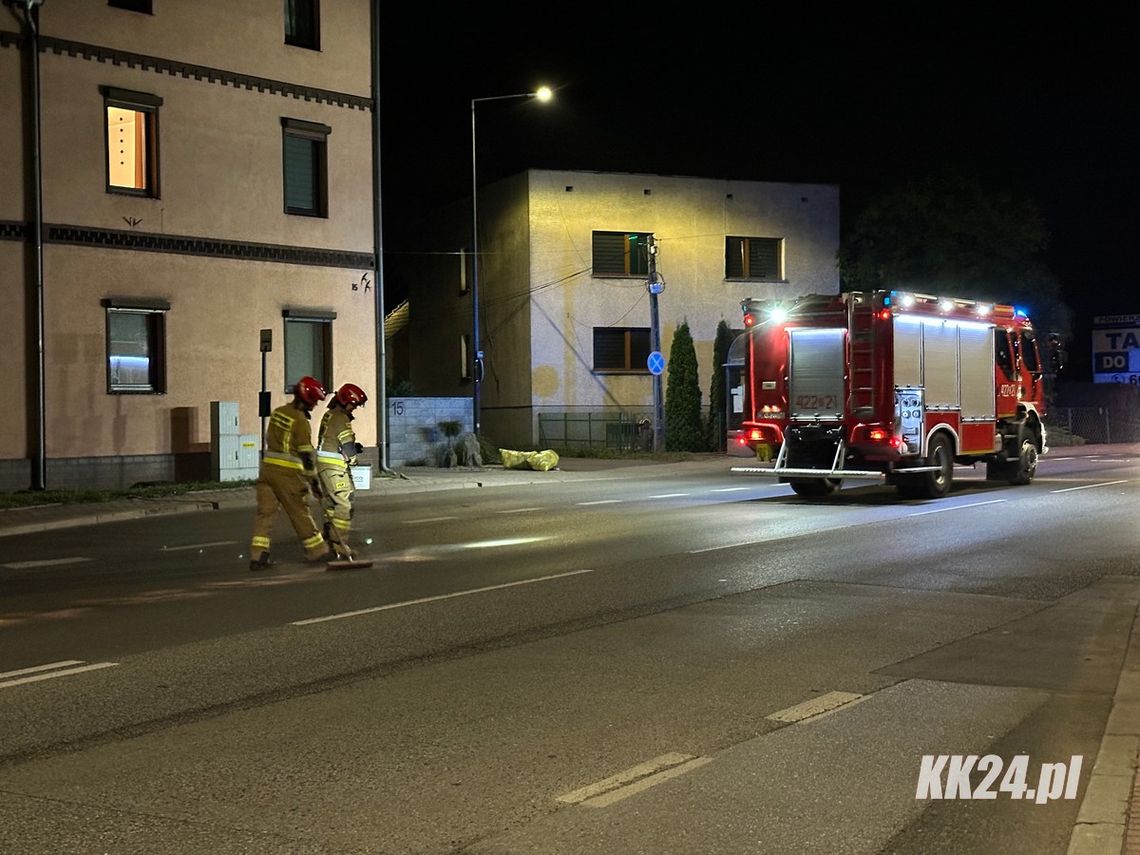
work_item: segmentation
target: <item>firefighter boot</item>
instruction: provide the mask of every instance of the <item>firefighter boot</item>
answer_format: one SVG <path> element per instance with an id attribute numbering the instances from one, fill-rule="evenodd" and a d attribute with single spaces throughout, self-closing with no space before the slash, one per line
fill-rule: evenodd
<path id="1" fill-rule="evenodd" d="M 266 569 L 276 564 L 272 559 L 268 551 L 264 551 L 258 556 L 251 559 L 249 567 L 250 571 L 258 571 Z"/>

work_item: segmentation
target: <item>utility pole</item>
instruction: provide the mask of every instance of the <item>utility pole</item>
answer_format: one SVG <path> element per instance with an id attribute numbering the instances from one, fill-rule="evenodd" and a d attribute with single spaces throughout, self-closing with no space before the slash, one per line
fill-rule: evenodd
<path id="1" fill-rule="evenodd" d="M 656 267 L 657 248 L 655 235 L 651 234 L 648 239 L 648 275 L 647 286 L 650 302 L 650 353 L 660 353 L 661 344 L 658 304 L 658 295 L 664 288 L 664 283 L 659 280 Z M 653 451 L 658 452 L 664 451 L 664 433 L 665 427 L 662 379 L 662 372 L 653 373 Z"/>

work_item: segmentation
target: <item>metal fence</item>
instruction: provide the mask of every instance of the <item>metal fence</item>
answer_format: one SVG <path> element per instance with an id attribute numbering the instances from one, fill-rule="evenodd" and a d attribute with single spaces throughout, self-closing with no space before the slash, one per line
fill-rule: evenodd
<path id="1" fill-rule="evenodd" d="M 544 412 L 538 414 L 540 447 L 558 450 L 579 449 L 650 450 L 652 443 L 652 423 L 649 413 L 614 412 Z"/>
<path id="2" fill-rule="evenodd" d="M 1050 446 L 1081 445 L 1088 443 L 1116 443 L 1140 441 L 1140 414 L 1121 408 L 1088 406 L 1084 407 L 1053 407 L 1044 420 L 1047 431 L 1047 441 Z"/>

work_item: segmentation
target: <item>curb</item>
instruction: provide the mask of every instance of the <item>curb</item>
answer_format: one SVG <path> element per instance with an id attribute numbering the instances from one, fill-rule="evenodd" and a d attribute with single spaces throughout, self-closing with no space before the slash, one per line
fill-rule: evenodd
<path id="1" fill-rule="evenodd" d="M 104 511 L 61 519 L 30 523 L 14 526 L 6 526 L 0 530 L 0 537 L 37 533 L 55 530 L 129 520 L 152 516 L 177 515 L 207 510 L 219 510 L 219 502 L 199 500 L 192 503 L 166 506 Z"/>
<path id="2" fill-rule="evenodd" d="M 1078 814 L 1067 851 L 1069 855 L 1120 855 L 1124 848 L 1126 835 L 1129 842 L 1129 855 L 1134 851 L 1140 852 L 1140 845 L 1133 849 L 1133 845 L 1140 842 L 1140 784 L 1140 653 L 1140 607 L 1132 625 L 1128 646 L 1099 751 Z"/>

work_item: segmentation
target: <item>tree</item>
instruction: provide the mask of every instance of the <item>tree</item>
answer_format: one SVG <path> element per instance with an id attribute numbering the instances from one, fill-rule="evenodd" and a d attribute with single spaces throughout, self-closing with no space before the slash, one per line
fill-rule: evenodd
<path id="1" fill-rule="evenodd" d="M 839 254 L 839 268 L 844 290 L 901 290 L 1024 305 L 1039 327 L 1068 333 L 1071 312 L 1061 299 L 1059 285 L 1042 260 L 1050 238 L 1038 204 L 1007 191 L 986 189 L 977 176 L 953 167 L 943 167 L 933 173 L 891 189 L 870 200 L 843 241 Z"/>
<path id="2" fill-rule="evenodd" d="M 714 341 L 712 374 L 710 380 L 710 394 L 708 424 L 708 437 L 707 446 L 710 451 L 724 451 L 726 444 L 726 390 L 724 365 L 728 357 L 728 352 L 733 340 L 732 330 L 723 318 L 718 324 Z"/>
<path id="3" fill-rule="evenodd" d="M 695 349 L 687 321 L 683 321 L 675 330 L 670 350 L 665 405 L 665 417 L 666 425 L 665 442 L 667 451 L 702 451 L 705 447 L 701 418 L 701 398 Z"/>

